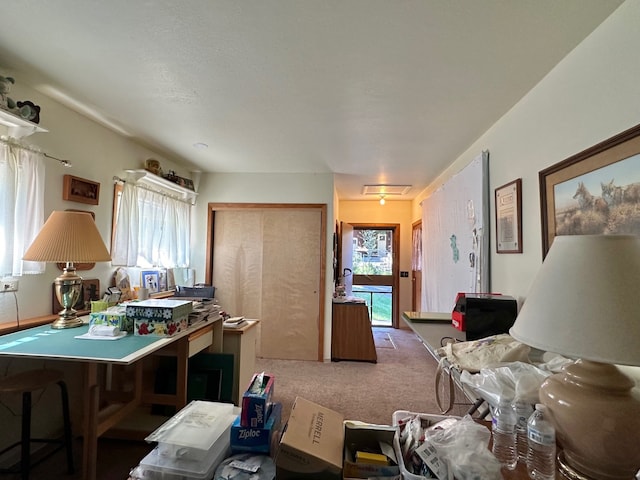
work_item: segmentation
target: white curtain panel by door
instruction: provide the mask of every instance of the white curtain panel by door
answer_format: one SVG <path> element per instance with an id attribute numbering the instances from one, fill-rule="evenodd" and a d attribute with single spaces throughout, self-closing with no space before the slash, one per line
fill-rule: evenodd
<path id="1" fill-rule="evenodd" d="M 451 312 L 455 304 L 457 292 L 474 293 L 486 292 L 489 287 L 489 236 L 488 152 L 483 152 L 474 159 L 464 169 L 449 180 L 422 203 L 422 240 L 423 244 L 421 310 L 429 312 Z"/>

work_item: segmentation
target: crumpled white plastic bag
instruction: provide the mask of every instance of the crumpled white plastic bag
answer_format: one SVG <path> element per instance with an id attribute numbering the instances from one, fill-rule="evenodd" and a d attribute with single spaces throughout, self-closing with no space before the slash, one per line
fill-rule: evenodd
<path id="1" fill-rule="evenodd" d="M 461 382 L 471 387 L 492 407 L 497 407 L 501 398 L 507 398 L 511 400 L 518 400 L 533 404 L 539 403 L 539 397 L 538 392 L 541 384 L 551 373 L 532 364 L 520 362 L 512 362 L 498 367 L 481 369 L 480 373 L 472 374 L 463 370 L 460 377 Z"/>
<path id="2" fill-rule="evenodd" d="M 465 480 L 483 480 L 502 479 L 500 463 L 488 449 L 491 434 L 489 429 L 473 420 L 470 415 L 466 415 L 448 429 L 425 431 L 425 444 L 427 442 L 435 448 L 439 457 L 447 464 L 448 479 Z"/>

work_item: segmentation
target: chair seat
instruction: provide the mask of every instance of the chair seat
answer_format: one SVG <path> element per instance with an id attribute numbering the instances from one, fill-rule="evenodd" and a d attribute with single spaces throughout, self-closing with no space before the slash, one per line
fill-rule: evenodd
<path id="1" fill-rule="evenodd" d="M 45 388 L 50 385 L 57 383 L 63 379 L 63 372 L 56 370 L 42 369 L 40 370 L 28 371 L 20 373 L 1 379 L 0 380 L 0 393 L 14 393 L 31 392 Z"/>

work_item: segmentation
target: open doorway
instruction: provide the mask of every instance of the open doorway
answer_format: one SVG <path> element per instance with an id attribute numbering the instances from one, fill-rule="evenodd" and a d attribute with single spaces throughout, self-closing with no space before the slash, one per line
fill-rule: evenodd
<path id="1" fill-rule="evenodd" d="M 349 295 L 362 298 L 368 306 L 370 318 L 373 326 L 398 328 L 398 303 L 397 299 L 398 283 L 398 268 L 399 224 L 343 224 L 342 231 L 342 267 L 341 271 Z"/>

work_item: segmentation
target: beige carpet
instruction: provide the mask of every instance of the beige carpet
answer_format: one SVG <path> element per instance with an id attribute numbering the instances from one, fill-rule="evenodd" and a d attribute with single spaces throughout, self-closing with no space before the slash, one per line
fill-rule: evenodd
<path id="1" fill-rule="evenodd" d="M 395 350 L 396 346 L 391 336 L 385 328 L 384 331 L 380 331 L 383 329 L 377 328 L 374 331 L 374 342 L 376 349 L 383 348 L 391 348 Z"/>
<path id="2" fill-rule="evenodd" d="M 413 332 L 407 330 L 375 327 L 375 337 L 383 337 L 386 333 L 396 347 L 377 348 L 378 363 L 356 362 L 351 361 L 325 362 L 278 360 L 259 358 L 256 362 L 256 371 L 264 371 L 275 375 L 274 400 L 283 403 L 283 420 L 287 421 L 294 399 L 299 396 L 342 413 L 346 419 L 381 424 L 391 424 L 394 411 L 400 410 L 427 413 L 438 413 L 434 391 L 434 378 L 436 363 Z"/>

